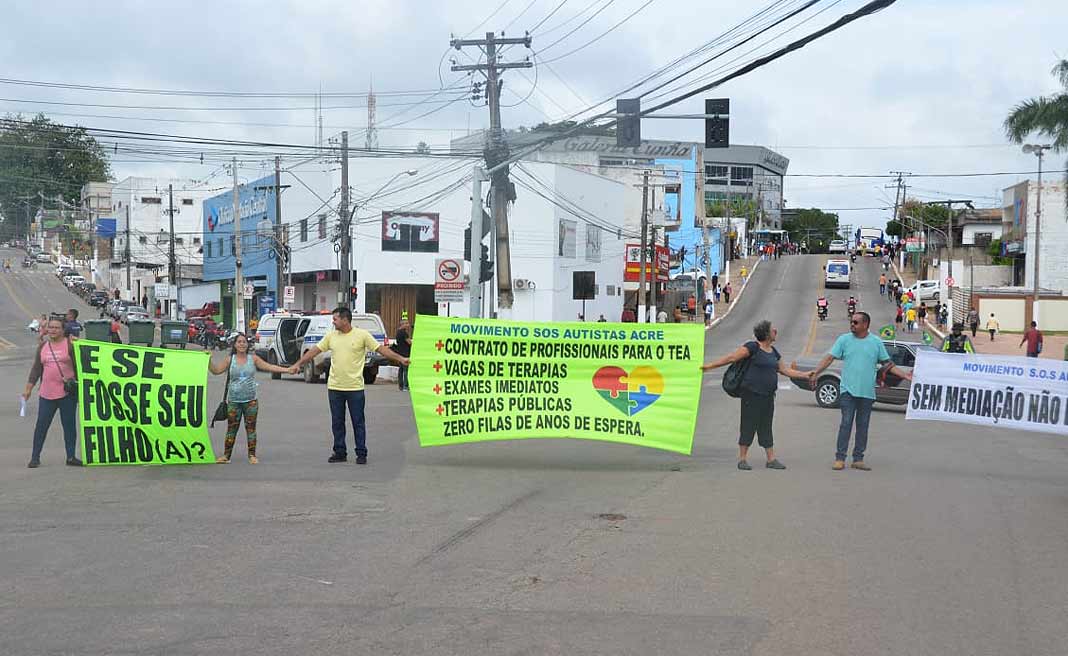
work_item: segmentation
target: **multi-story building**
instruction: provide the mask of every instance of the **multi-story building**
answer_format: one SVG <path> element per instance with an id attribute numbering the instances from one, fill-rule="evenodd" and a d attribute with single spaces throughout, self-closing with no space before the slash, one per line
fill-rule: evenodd
<path id="1" fill-rule="evenodd" d="M 1038 205 L 1038 184 L 1029 179 L 1003 190 L 1002 217 L 1002 255 L 1014 259 L 1013 284 L 1027 288 L 1033 288 L 1035 271 L 1033 255 L 1036 251 L 1036 237 L 1038 241 L 1039 265 L 1039 285 L 1042 289 L 1068 291 L 1068 260 L 1064 246 L 1068 241 L 1068 224 L 1065 219 L 1065 185 L 1062 180 L 1044 181 L 1042 185 L 1041 202 L 1041 222 L 1036 221 L 1036 209 Z"/>
<path id="2" fill-rule="evenodd" d="M 703 195 L 705 216 L 722 216 L 725 208 L 745 213 L 749 227 L 755 230 L 782 230 L 783 188 L 784 177 L 789 165 L 789 159 L 763 146 L 734 145 L 723 149 L 702 149 L 703 181 Z"/>

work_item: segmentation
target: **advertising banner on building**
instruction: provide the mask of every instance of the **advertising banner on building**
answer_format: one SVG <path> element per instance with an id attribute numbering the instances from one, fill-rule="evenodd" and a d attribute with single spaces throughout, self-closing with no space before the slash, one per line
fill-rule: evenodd
<path id="1" fill-rule="evenodd" d="M 76 364 L 78 384 L 78 407 L 83 460 L 86 465 L 138 465 L 207 464 L 215 461 L 208 431 L 207 369 L 209 356 L 206 352 L 151 348 L 82 340 L 76 343 Z"/>
<path id="2" fill-rule="evenodd" d="M 647 258 L 646 265 L 646 271 L 647 281 L 654 281 L 653 275 L 658 282 L 666 282 L 669 278 L 671 262 L 670 251 L 668 247 L 656 245 L 656 252 L 655 263 L 652 258 Z M 626 244 L 625 249 L 625 261 L 624 282 L 639 282 L 641 269 L 641 246 L 637 244 Z"/>
<path id="3" fill-rule="evenodd" d="M 439 237 L 440 217 L 438 213 L 396 212 L 383 212 L 382 219 L 382 250 L 396 252 L 438 252 L 439 246 Z"/>
<path id="4" fill-rule="evenodd" d="M 1068 361 L 1015 357 L 1003 357 L 921 351 L 917 356 L 906 414 L 907 419 L 948 421 L 1004 428 L 1053 433 L 1068 436 Z"/>
<path id="5" fill-rule="evenodd" d="M 413 407 L 421 446 L 434 446 L 496 440 L 540 438 L 575 438 L 618 442 L 690 454 L 698 410 L 705 331 L 701 325 L 661 324 L 644 328 L 635 324 L 531 323 L 419 315 L 417 319 L 411 355 L 410 384 Z"/>

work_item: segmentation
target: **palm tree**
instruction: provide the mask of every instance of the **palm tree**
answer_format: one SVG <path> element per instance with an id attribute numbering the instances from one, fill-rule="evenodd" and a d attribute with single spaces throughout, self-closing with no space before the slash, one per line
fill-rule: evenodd
<path id="1" fill-rule="evenodd" d="M 1054 152 L 1068 152 L 1068 60 L 1062 60 L 1052 69 L 1051 74 L 1057 77 L 1065 91 L 1048 96 L 1027 99 L 1014 107 L 1004 121 L 1004 127 L 1007 137 L 1015 143 L 1023 143 L 1026 138 L 1034 132 L 1051 139 Z M 1068 195 L 1066 195 L 1066 205 L 1068 205 Z"/>

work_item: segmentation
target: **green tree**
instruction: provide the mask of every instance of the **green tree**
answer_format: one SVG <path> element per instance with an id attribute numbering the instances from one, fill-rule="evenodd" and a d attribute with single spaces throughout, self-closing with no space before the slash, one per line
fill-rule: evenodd
<path id="1" fill-rule="evenodd" d="M 888 221 L 885 229 L 885 233 L 887 236 L 904 237 L 904 229 L 902 224 L 899 220 L 893 220 Z"/>
<path id="2" fill-rule="evenodd" d="M 1063 87 L 1063 91 L 1047 96 L 1034 97 L 1023 101 L 1014 107 L 1005 119 L 1003 125 L 1007 136 L 1013 143 L 1022 144 L 1028 136 L 1035 134 L 1050 139 L 1054 152 L 1068 152 L 1068 59 L 1062 59 L 1053 67 L 1051 74 L 1055 76 Z M 1068 205 L 1068 195 L 1066 195 L 1066 205 Z M 1068 171 L 1068 163 L 1064 168 Z"/>
<path id="3" fill-rule="evenodd" d="M 31 216 L 41 202 L 40 193 L 50 205 L 58 196 L 70 204 L 78 204 L 82 185 L 91 181 L 107 181 L 110 176 L 110 166 L 104 148 L 81 127 L 56 124 L 40 113 L 30 121 L 18 115 L 0 119 L 0 211 L 6 219 L 0 225 L 0 233 L 6 238 L 14 237 L 18 225 L 18 234 L 26 234 L 26 198 L 33 206 Z"/>
<path id="4" fill-rule="evenodd" d="M 783 222 L 783 229 L 787 231 L 791 241 L 799 243 L 807 243 L 810 252 L 824 252 L 832 239 L 836 238 L 838 232 L 839 218 L 837 214 L 826 213 L 816 208 L 801 209 L 794 217 Z"/>

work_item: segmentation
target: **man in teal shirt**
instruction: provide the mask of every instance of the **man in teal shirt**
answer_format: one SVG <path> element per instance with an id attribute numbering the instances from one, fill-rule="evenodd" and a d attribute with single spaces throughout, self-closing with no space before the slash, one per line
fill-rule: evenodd
<path id="1" fill-rule="evenodd" d="M 834 470 L 843 470 L 854 422 L 856 426 L 852 468 L 864 471 L 872 469 L 864 461 L 871 410 L 875 397 L 876 376 L 880 364 L 890 361 L 889 355 L 881 339 L 870 333 L 870 315 L 865 312 L 855 312 L 850 321 L 850 332 L 839 336 L 830 351 L 809 375 L 812 381 L 836 359 L 842 360 L 842 373 L 840 385 L 840 396 L 841 420 L 838 433 Z M 907 380 L 912 381 L 911 373 L 903 371 L 891 365 L 889 372 Z"/>

